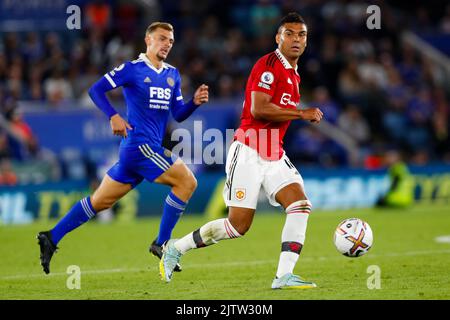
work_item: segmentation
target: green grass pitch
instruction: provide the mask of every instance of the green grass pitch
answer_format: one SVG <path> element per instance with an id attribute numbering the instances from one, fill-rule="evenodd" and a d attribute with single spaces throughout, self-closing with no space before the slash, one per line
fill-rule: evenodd
<path id="1" fill-rule="evenodd" d="M 157 259 L 148 253 L 148 246 L 157 233 L 159 218 L 142 219 L 131 222 L 104 224 L 91 222 L 72 232 L 59 244 L 60 250 L 54 257 L 51 266 L 52 275 L 44 275 L 39 264 L 39 251 L 35 236 L 37 232 L 53 225 L 34 224 L 25 226 L 0 226 L 0 299 L 189 299 L 221 299 L 225 300 L 268 299 L 298 300 L 311 299 L 450 299 L 450 243 L 441 243 L 434 241 L 437 236 L 450 235 L 450 205 L 422 206 L 404 210 L 357 209 L 328 212 L 313 212 L 309 220 L 306 243 L 295 270 L 300 276 L 317 283 L 318 288 L 306 290 L 271 290 L 270 286 L 277 267 L 280 245 L 280 236 L 285 217 L 281 212 L 257 213 L 252 227 L 244 238 L 224 241 L 214 246 L 189 252 L 182 259 L 183 272 L 175 274 L 170 285 L 159 280 Z M 370 224 L 374 233 L 374 245 L 367 255 L 357 258 L 347 258 L 337 252 L 332 242 L 333 231 L 339 222 L 348 217 L 360 217 Z M 197 228 L 207 221 L 205 217 L 184 215 L 175 229 L 174 236 L 181 236 Z M 67 267 L 75 264 L 81 268 L 81 288 L 69 290 L 66 284 L 68 278 Z M 381 271 L 381 289 L 368 289 L 367 281 L 374 274 L 366 272 L 371 265 L 377 265 Z"/>

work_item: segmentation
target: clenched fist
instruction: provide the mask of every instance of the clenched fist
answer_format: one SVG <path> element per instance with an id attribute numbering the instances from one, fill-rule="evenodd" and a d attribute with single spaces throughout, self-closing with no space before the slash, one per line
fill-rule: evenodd
<path id="1" fill-rule="evenodd" d="M 314 123 L 319 123 L 321 120 L 323 116 L 323 115 L 322 111 L 318 108 L 311 108 L 309 109 L 301 110 L 301 119 L 306 120 L 308 120 Z"/>
<path id="2" fill-rule="evenodd" d="M 208 86 L 204 84 L 202 84 L 196 91 L 194 95 L 193 101 L 195 105 L 200 105 L 204 103 L 208 102 L 209 99 Z"/>

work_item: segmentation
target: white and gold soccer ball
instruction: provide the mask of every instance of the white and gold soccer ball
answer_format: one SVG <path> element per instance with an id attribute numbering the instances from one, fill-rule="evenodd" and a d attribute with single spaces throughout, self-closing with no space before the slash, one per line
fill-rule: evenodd
<path id="1" fill-rule="evenodd" d="M 350 218 L 341 222 L 337 227 L 334 234 L 334 243 L 338 251 L 342 254 L 348 257 L 358 257 L 363 255 L 367 253 L 372 246 L 373 242 L 373 235 L 372 230 L 368 223 L 360 219 L 356 218 Z"/>

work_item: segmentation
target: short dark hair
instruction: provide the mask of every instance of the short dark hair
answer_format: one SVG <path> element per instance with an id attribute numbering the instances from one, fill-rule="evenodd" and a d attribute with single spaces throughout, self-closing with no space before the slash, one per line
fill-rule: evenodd
<path id="1" fill-rule="evenodd" d="M 278 32 L 279 32 L 282 26 L 287 23 L 299 23 L 307 25 L 306 24 L 304 18 L 299 14 L 296 12 L 290 12 L 281 19 L 278 28 Z"/>

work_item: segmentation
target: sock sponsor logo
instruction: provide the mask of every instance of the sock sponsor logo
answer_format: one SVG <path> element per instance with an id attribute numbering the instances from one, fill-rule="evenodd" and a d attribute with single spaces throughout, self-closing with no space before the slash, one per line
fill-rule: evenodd
<path id="1" fill-rule="evenodd" d="M 302 244 L 298 242 L 283 242 L 282 245 L 281 251 L 284 252 L 293 252 L 299 254 L 301 254 L 300 253 L 302 249 Z"/>

